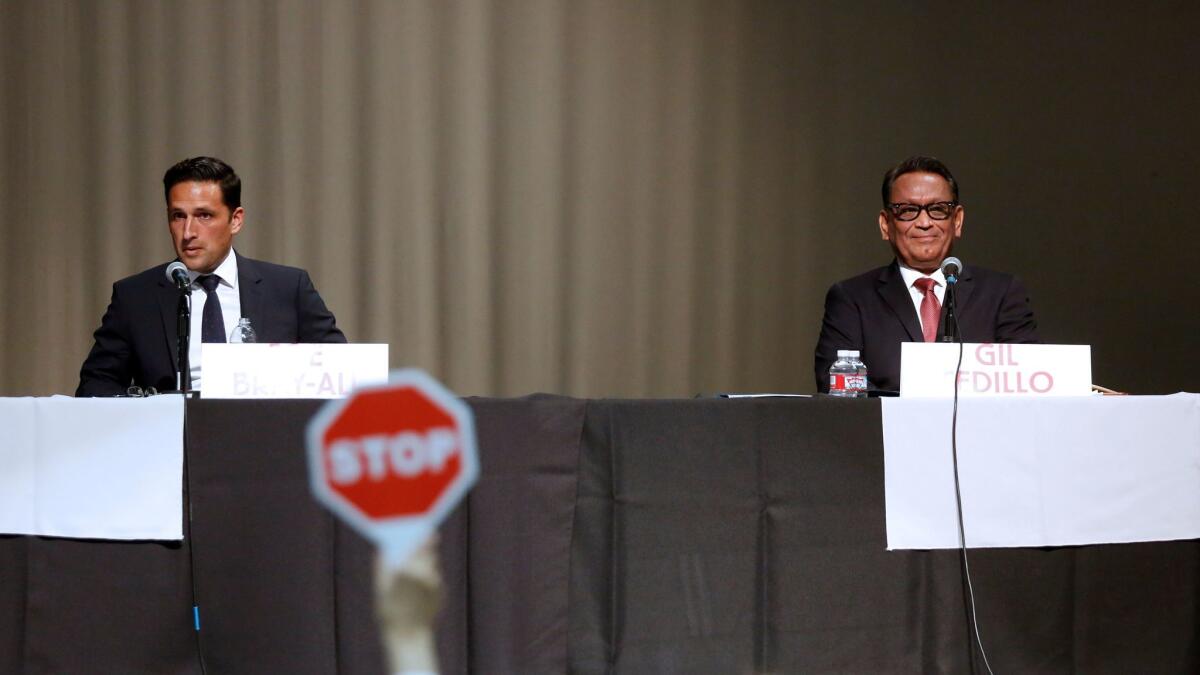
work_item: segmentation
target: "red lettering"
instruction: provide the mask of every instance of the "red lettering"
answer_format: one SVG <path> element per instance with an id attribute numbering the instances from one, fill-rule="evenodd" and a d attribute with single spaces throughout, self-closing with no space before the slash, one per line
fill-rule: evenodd
<path id="1" fill-rule="evenodd" d="M 1036 393 L 1045 393 L 1049 391 L 1053 388 L 1053 378 L 1051 374 L 1045 371 L 1039 371 L 1032 374 L 1030 378 L 1030 386 Z M 1037 382 L 1040 375 L 1045 385 L 1039 388 L 1038 383 Z"/>
<path id="2" fill-rule="evenodd" d="M 980 371 L 976 371 L 972 373 L 973 379 L 972 384 L 975 392 L 986 392 L 990 390 L 992 386 L 992 380 L 987 373 Z M 982 378 L 982 385 L 980 381 Z"/>
<path id="3" fill-rule="evenodd" d="M 1020 393 L 1022 394 L 1029 393 L 1029 391 L 1025 386 L 1025 382 L 1024 373 L 1016 370 L 1016 393 Z"/>
<path id="4" fill-rule="evenodd" d="M 990 366 L 996 365 L 996 355 L 994 349 L 994 345 L 987 343 L 983 343 L 978 346 L 976 350 L 976 359 L 980 364 Z"/>

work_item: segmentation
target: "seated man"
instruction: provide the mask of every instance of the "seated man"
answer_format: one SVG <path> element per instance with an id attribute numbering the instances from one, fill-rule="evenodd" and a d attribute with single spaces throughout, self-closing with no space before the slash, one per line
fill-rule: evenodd
<path id="1" fill-rule="evenodd" d="M 901 342 L 909 341 L 938 341 L 945 332 L 943 304 L 947 282 L 939 266 L 963 232 L 964 208 L 959 201 L 958 186 L 948 168 L 935 158 L 918 156 L 909 159 L 885 173 L 882 188 L 883 208 L 877 217 L 882 238 L 890 243 L 896 258 L 892 263 L 833 285 L 827 293 L 822 328 L 815 352 L 815 375 L 818 392 L 829 392 L 829 371 L 839 349 L 858 350 L 867 367 L 870 388 L 888 391 L 899 390 Z M 1011 275 L 964 264 L 957 285 L 957 320 L 963 342 L 1030 343 L 1039 341 L 1028 295 L 1021 282 Z"/>
<path id="2" fill-rule="evenodd" d="M 184 264 L 193 287 L 189 354 L 192 389 L 198 389 L 201 377 L 201 342 L 223 342 L 240 318 L 248 318 L 261 343 L 310 343 L 347 342 L 305 271 L 246 258 L 232 250 L 232 241 L 243 225 L 244 211 L 240 204 L 241 181 L 232 168 L 217 158 L 202 157 L 183 160 L 168 170 L 164 177 L 168 224 L 178 261 Z M 178 337 L 177 308 L 180 291 L 166 275 L 166 263 L 114 283 L 110 304 L 94 336 L 95 343 L 82 366 L 76 396 L 108 396 L 125 394 L 131 385 L 163 391 L 177 390 Z"/>

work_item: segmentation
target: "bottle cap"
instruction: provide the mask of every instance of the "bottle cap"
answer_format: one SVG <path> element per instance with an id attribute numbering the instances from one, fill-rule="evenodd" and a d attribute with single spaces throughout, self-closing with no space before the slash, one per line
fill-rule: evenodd
<path id="1" fill-rule="evenodd" d="M 858 357 L 860 354 L 859 350 L 845 350 L 847 355 L 847 356 Z"/>

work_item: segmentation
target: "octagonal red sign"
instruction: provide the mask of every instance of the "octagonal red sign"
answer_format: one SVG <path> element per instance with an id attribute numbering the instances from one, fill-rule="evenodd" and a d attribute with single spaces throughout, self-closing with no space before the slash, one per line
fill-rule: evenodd
<path id="1" fill-rule="evenodd" d="M 356 529 L 383 546 L 391 547 L 394 539 L 416 529 L 431 531 L 474 483 L 478 469 L 473 420 L 469 407 L 429 376 L 415 369 L 393 372 L 388 384 L 360 388 L 343 400 L 329 402 L 310 422 L 308 432 L 310 482 L 317 498 Z"/>

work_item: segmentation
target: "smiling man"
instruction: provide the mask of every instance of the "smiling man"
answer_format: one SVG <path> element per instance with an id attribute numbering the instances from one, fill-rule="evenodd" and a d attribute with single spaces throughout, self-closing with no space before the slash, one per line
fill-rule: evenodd
<path id="1" fill-rule="evenodd" d="M 946 280 L 939 267 L 962 234 L 965 211 L 959 200 L 958 185 L 948 168 L 936 158 L 917 156 L 903 162 L 885 173 L 882 188 L 883 207 L 877 216 L 881 237 L 890 244 L 896 259 L 888 265 L 833 285 L 826 294 L 824 319 L 815 352 L 815 378 L 819 392 L 829 392 L 828 372 L 840 348 L 858 350 L 867 366 L 871 389 L 895 392 L 899 389 L 901 343 L 908 341 L 938 341 L 944 333 Z M 965 264 L 957 285 L 957 320 L 963 342 L 1038 343 L 1037 329 L 1025 287 L 1013 276 Z"/>
<path id="2" fill-rule="evenodd" d="M 241 181 L 232 168 L 217 158 L 201 157 L 184 160 L 168 169 L 163 179 L 169 229 L 177 259 L 187 267 L 192 290 L 189 360 L 193 388 L 199 388 L 202 375 L 201 342 L 224 342 L 241 317 L 249 319 L 260 343 L 326 343 L 347 341 L 304 270 L 245 258 L 233 250 L 233 239 L 243 228 L 245 213 L 241 205 Z M 108 396 L 125 394 L 131 385 L 163 391 L 174 390 L 177 356 L 177 307 L 179 291 L 166 275 L 166 263 L 114 283 L 110 305 L 94 335 L 95 342 L 82 367 L 76 396 Z"/>

